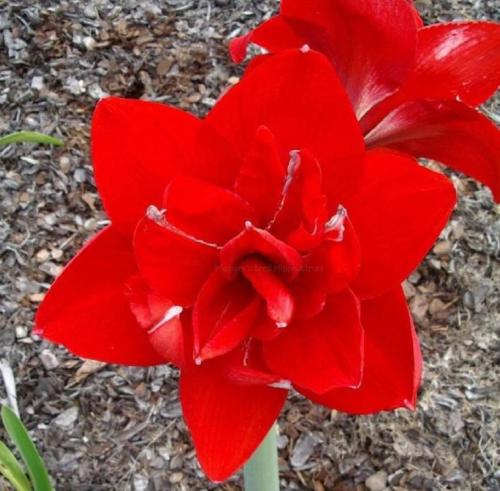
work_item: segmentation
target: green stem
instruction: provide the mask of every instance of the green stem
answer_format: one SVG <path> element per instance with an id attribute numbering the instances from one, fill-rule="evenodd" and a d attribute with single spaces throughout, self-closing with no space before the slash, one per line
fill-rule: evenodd
<path id="1" fill-rule="evenodd" d="M 245 491 L 279 491 L 279 475 L 278 466 L 277 443 L 277 428 L 274 424 L 270 431 L 259 447 L 244 467 L 244 487 Z"/>

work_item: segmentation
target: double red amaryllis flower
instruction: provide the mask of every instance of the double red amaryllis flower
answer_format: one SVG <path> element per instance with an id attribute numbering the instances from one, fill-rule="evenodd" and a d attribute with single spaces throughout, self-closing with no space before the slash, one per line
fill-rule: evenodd
<path id="1" fill-rule="evenodd" d="M 248 34 L 234 40 L 231 45 L 232 56 L 238 62 L 244 58 L 248 43 L 255 43 L 272 52 L 306 45 L 325 54 L 333 64 L 351 100 L 369 148 L 383 147 L 396 149 L 414 156 L 437 160 L 480 181 L 490 187 L 496 200 L 500 201 L 500 131 L 475 108 L 493 94 L 500 84 L 500 24 L 482 21 L 462 21 L 424 26 L 411 0 L 282 0 L 280 13 Z"/>
<path id="2" fill-rule="evenodd" d="M 231 475 L 249 458 L 278 416 L 291 386 L 317 403 L 352 413 L 367 413 L 414 405 L 421 372 L 421 359 L 416 335 L 400 284 L 422 259 L 446 222 L 455 202 L 454 188 L 445 177 L 417 165 L 412 158 L 391 150 L 366 150 L 350 101 L 326 56 L 308 49 L 292 49 L 262 60 L 239 83 L 228 91 L 203 121 L 166 105 L 113 98 L 100 101 L 93 120 L 92 151 L 97 186 L 112 224 L 96 235 L 67 266 L 43 300 L 36 318 L 37 333 L 83 357 L 129 365 L 174 364 L 180 368 L 180 399 L 201 465 L 212 480 L 221 481 Z"/>

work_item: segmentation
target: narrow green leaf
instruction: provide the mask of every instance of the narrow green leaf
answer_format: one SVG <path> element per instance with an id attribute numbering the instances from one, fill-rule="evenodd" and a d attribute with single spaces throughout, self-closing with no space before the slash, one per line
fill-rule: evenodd
<path id="1" fill-rule="evenodd" d="M 2 442 L 0 442 L 0 472 L 10 483 L 16 491 L 31 491 L 32 488 L 29 481 L 20 465 L 17 461 L 15 457 L 6 445 Z"/>
<path id="2" fill-rule="evenodd" d="M 56 146 L 62 146 L 64 142 L 57 138 L 42 134 L 37 132 L 25 131 L 21 131 L 6 135 L 0 138 L 0 146 L 6 145 L 14 143 L 21 143 L 25 142 L 29 143 L 33 143 L 50 144 Z"/>
<path id="3" fill-rule="evenodd" d="M 31 480 L 33 487 L 35 491 L 54 491 L 44 463 L 39 454 L 24 425 L 11 409 L 7 406 L 3 406 L 1 412 L 1 417 L 6 430 L 12 440 L 16 446 L 24 462 Z"/>

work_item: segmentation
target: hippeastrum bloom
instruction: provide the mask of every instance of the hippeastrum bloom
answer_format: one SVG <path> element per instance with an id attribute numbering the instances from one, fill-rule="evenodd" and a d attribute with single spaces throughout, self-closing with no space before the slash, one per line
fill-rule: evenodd
<path id="1" fill-rule="evenodd" d="M 348 98 L 330 62 L 318 51 L 293 49 L 264 60 L 224 95 L 204 120 L 161 104 L 112 98 L 99 102 L 93 119 L 92 150 L 96 182 L 111 224 L 95 236 L 70 262 L 45 297 L 36 317 L 37 332 L 48 340 L 62 344 L 79 356 L 114 363 L 143 366 L 170 363 L 180 368 L 180 396 L 184 417 L 192 435 L 200 462 L 209 477 L 219 482 L 232 474 L 251 456 L 277 417 L 291 387 L 317 402 L 349 413 L 367 413 L 414 405 L 422 365 L 416 335 L 400 284 L 419 263 L 446 222 L 455 202 L 455 190 L 447 178 L 415 164 L 414 159 L 389 149 L 367 151 Z"/>
<path id="2" fill-rule="evenodd" d="M 392 148 L 414 156 L 437 160 L 480 181 L 491 188 L 496 200 L 500 201 L 500 132 L 488 119 L 475 109 L 493 94 L 500 84 L 500 24 L 482 21 L 462 21 L 424 26 L 411 0 L 282 0 L 280 13 L 248 34 L 231 41 L 232 58 L 239 63 L 244 57 L 249 43 L 254 43 L 272 52 L 306 45 L 325 54 L 333 64 L 351 100 L 369 148 L 381 147 Z"/>

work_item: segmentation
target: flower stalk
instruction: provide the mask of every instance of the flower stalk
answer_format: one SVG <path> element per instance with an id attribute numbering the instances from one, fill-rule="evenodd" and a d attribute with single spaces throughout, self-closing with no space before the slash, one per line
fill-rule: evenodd
<path id="1" fill-rule="evenodd" d="M 279 491 L 279 475 L 278 464 L 277 441 L 277 425 L 274 424 L 266 437 L 244 467 L 244 487 L 245 491 Z"/>

